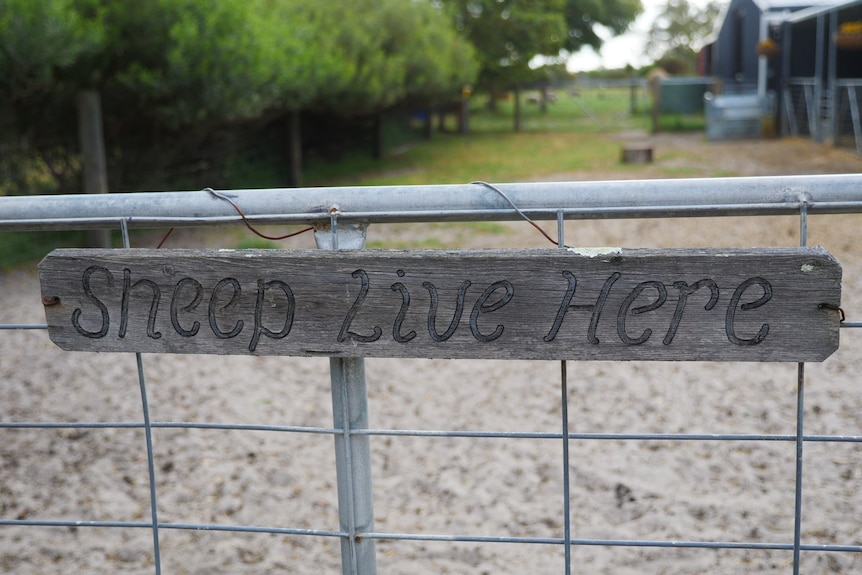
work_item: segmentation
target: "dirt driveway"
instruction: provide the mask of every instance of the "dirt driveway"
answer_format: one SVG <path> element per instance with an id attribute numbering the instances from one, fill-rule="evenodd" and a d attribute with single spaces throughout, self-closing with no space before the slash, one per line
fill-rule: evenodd
<path id="1" fill-rule="evenodd" d="M 862 173 L 862 156 L 857 155 L 854 150 L 816 143 L 808 139 L 798 138 L 787 138 L 760 140 L 707 141 L 702 133 L 663 133 L 651 135 L 641 132 L 626 132 L 612 136 L 623 145 L 633 143 L 647 143 L 652 145 L 654 153 L 654 163 L 637 166 L 625 166 L 613 171 L 587 171 L 558 174 L 546 179 L 555 181 L 692 177 L 722 177 Z"/>

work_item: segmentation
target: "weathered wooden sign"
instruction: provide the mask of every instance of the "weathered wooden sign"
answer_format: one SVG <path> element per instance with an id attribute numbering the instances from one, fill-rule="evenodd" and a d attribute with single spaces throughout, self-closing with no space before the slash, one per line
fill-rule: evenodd
<path id="1" fill-rule="evenodd" d="M 822 361 L 838 347 L 841 268 L 822 248 L 793 249 L 663 250 L 363 251 L 185 250 L 55 250 L 38 265 L 51 340 L 66 350 L 358 357 L 406 357 L 534 359 L 629 360 Z"/>

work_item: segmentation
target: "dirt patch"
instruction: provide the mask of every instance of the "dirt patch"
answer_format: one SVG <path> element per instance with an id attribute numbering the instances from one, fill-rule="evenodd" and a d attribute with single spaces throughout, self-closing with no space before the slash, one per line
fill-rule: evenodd
<path id="1" fill-rule="evenodd" d="M 649 179 L 675 177 L 737 177 L 855 173 L 862 173 L 862 158 L 852 150 L 819 144 L 807 139 L 790 138 L 759 140 L 707 141 L 701 133 L 663 133 L 652 135 L 640 132 L 628 132 L 614 136 L 620 143 L 620 148 L 631 142 L 647 143 L 653 147 L 654 160 L 651 164 L 624 166 L 609 172 L 584 171 L 558 174 L 543 179 L 550 181 L 627 179 Z"/>

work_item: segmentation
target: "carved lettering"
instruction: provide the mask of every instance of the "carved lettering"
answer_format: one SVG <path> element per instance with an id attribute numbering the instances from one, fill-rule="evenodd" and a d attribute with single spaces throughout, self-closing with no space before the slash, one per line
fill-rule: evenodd
<path id="1" fill-rule="evenodd" d="M 587 334 L 588 341 L 592 344 L 600 344 L 597 335 L 598 325 L 612 287 L 621 276 L 620 272 L 615 272 L 605 281 L 595 304 L 572 304 L 571 302 L 575 294 L 577 286 L 577 279 L 571 272 L 563 270 L 562 274 L 567 280 L 568 286 L 555 318 L 554 322 L 550 330 L 543 340 L 549 343 L 556 338 L 565 316 L 570 309 L 587 310 L 592 312 Z"/>
<path id="2" fill-rule="evenodd" d="M 208 308 L 208 319 L 210 327 L 214 335 L 220 339 L 229 339 L 237 336 L 242 330 L 244 326 L 243 320 L 237 320 L 231 330 L 226 332 L 220 329 L 217 322 L 217 312 L 220 292 L 228 285 L 232 290 L 230 300 L 219 309 L 223 312 L 233 309 L 238 304 L 242 291 L 240 283 L 235 278 L 224 278 L 217 283 L 214 288 L 211 295 Z"/>
<path id="3" fill-rule="evenodd" d="M 688 296 L 694 293 L 702 287 L 708 287 L 710 291 L 710 298 L 704 307 L 704 311 L 709 311 L 717 304 L 719 296 L 719 289 L 715 281 L 708 279 L 703 279 L 690 286 L 685 282 L 680 281 L 674 282 L 673 286 L 679 290 L 679 294 L 677 303 L 671 323 L 663 341 L 664 345 L 670 345 L 674 339 L 683 316 L 687 301 Z"/>
<path id="4" fill-rule="evenodd" d="M 569 271 L 560 272 L 566 279 L 568 283 L 567 289 L 559 308 L 550 331 L 542 338 L 546 342 L 552 342 L 556 337 L 562 324 L 564 318 L 571 305 L 571 301 L 576 291 L 577 285 L 577 278 Z"/>
<path id="5" fill-rule="evenodd" d="M 615 272 L 605 282 L 595 305 L 593 308 L 593 312 L 588 330 L 588 341 L 593 344 L 599 344 L 600 342 L 596 335 L 601 315 L 608 298 L 610 291 L 614 284 L 621 276 L 620 272 Z"/>
<path id="6" fill-rule="evenodd" d="M 129 316 L 129 303 L 131 295 L 131 291 L 139 286 L 144 286 L 151 290 L 152 296 L 147 322 L 147 334 L 149 338 L 158 339 L 162 337 L 161 332 L 155 330 L 155 323 L 159 304 L 161 297 L 161 290 L 157 284 L 151 280 L 147 279 L 143 279 L 136 281 L 133 285 L 131 282 L 131 270 L 124 269 L 123 291 L 121 305 L 121 320 L 118 335 L 121 339 L 125 337 L 127 329 Z"/>
<path id="7" fill-rule="evenodd" d="M 203 286 L 196 280 L 192 278 L 183 278 L 177 284 L 172 295 L 170 313 L 171 322 L 176 332 L 180 335 L 186 337 L 194 337 L 199 332 L 200 326 L 200 322 L 196 320 L 192 322 L 192 327 L 188 329 L 183 328 L 179 321 L 179 303 L 178 305 L 179 294 L 185 285 L 190 285 L 194 290 L 194 296 L 191 302 L 182 307 L 181 310 L 186 313 L 194 311 L 203 299 Z"/>
<path id="8" fill-rule="evenodd" d="M 739 345 L 747 346 L 760 344 L 768 335 L 770 328 L 768 324 L 763 324 L 756 335 L 751 338 L 741 338 L 737 336 L 734 323 L 738 308 L 744 311 L 756 309 L 766 304 L 772 297 L 772 285 L 766 280 L 759 277 L 754 277 L 746 280 L 736 288 L 727 309 L 725 327 L 727 337 L 730 342 Z M 742 296 L 747 289 L 755 285 L 760 287 L 763 291 L 762 296 L 754 301 L 739 305 Z"/>
<path id="9" fill-rule="evenodd" d="M 397 315 L 393 324 L 393 338 L 396 342 L 403 343 L 408 343 L 416 337 L 417 333 L 413 330 L 405 334 L 401 334 L 401 328 L 409 308 L 410 300 L 409 292 L 405 285 L 401 282 L 397 282 L 391 286 L 392 291 L 400 292 L 402 296 L 402 303 Z M 404 278 L 405 272 L 402 270 L 398 270 L 397 275 Z"/>
<path id="10" fill-rule="evenodd" d="M 806 259 L 788 268 L 755 259 L 737 268 L 723 251 L 693 272 L 661 256 L 654 268 L 605 259 L 564 257 L 536 266 L 531 256 L 520 270 L 509 257 L 492 266 L 476 255 L 455 263 L 426 265 L 424 256 L 388 254 L 319 269 L 304 261 L 270 268 L 259 265 L 257 252 L 211 266 L 197 258 L 176 262 L 153 256 L 136 261 L 108 254 L 98 258 L 77 256 L 55 281 L 43 283 L 43 300 L 49 320 L 69 347 L 117 351 L 233 353 L 387 357 L 445 357 L 617 359 L 722 359 L 728 357 L 770 361 L 788 345 L 807 353 L 807 339 L 799 344 L 797 325 L 815 325 L 817 338 L 829 327 L 818 311 L 823 301 L 840 303 L 840 291 L 823 293 Z M 840 281 L 840 267 L 833 274 Z"/>
<path id="11" fill-rule="evenodd" d="M 249 345 L 249 351 L 254 353 L 262 335 L 272 339 L 281 339 L 287 336 L 290 332 L 294 321 L 295 303 L 295 297 L 289 285 L 279 280 L 273 280 L 266 283 L 259 279 L 257 297 L 254 315 L 254 324 L 253 335 Z M 284 321 L 282 327 L 278 332 L 274 332 L 263 325 L 263 309 L 267 292 L 274 288 L 280 290 L 286 297 L 287 302 Z M 271 307 L 278 307 L 274 305 Z"/>
<path id="12" fill-rule="evenodd" d="M 382 336 L 382 329 L 378 326 L 374 327 L 371 335 L 364 335 L 354 332 L 349 329 L 359 309 L 367 297 L 370 287 L 369 277 L 366 271 L 362 269 L 357 269 L 351 274 L 354 279 L 358 278 L 361 282 L 360 291 L 344 320 L 337 340 L 340 343 L 345 341 L 349 338 L 357 342 L 368 343 L 376 341 Z"/>
<path id="13" fill-rule="evenodd" d="M 456 300 L 456 308 L 451 321 L 447 329 L 442 334 L 438 333 L 436 326 L 436 319 L 439 301 L 437 289 L 435 285 L 427 281 L 422 284 L 429 292 L 430 300 L 429 310 L 427 320 L 428 333 L 434 341 L 442 342 L 447 340 L 455 333 L 461 318 L 464 307 L 464 302 L 467 290 L 472 283 L 467 279 L 460 284 Z"/>
<path id="14" fill-rule="evenodd" d="M 490 342 L 499 338 L 503 333 L 505 328 L 502 324 L 498 324 L 493 332 L 487 335 L 480 332 L 478 325 L 478 319 L 480 314 L 485 313 L 490 313 L 499 310 L 511 301 L 514 295 L 514 287 L 512 283 L 506 280 L 495 282 L 488 286 L 475 303 L 470 318 L 470 326 L 471 332 L 475 339 L 482 342 Z M 494 294 L 494 292 L 502 288 L 505 293 L 495 302 L 491 304 L 487 304 L 488 299 Z"/>
<path id="15" fill-rule="evenodd" d="M 626 331 L 626 318 L 632 305 L 642 292 L 648 288 L 654 288 L 657 292 L 657 297 L 655 301 L 646 305 L 631 309 L 631 314 L 636 315 L 649 312 L 659 308 L 667 301 L 667 291 L 662 283 L 655 281 L 647 281 L 639 284 L 633 289 L 623 302 L 619 309 L 617 319 L 617 330 L 621 341 L 628 345 L 639 345 L 645 343 L 650 337 L 653 331 L 647 327 L 638 338 L 630 338 Z"/>
<path id="16" fill-rule="evenodd" d="M 80 323 L 80 318 L 83 312 L 80 308 L 76 308 L 73 312 L 71 318 L 71 322 L 77 333 L 87 338 L 95 339 L 104 337 L 108 332 L 110 324 L 110 318 L 107 306 L 94 294 L 91 286 L 90 279 L 95 272 L 103 272 L 106 277 L 106 283 L 108 288 L 113 287 L 113 276 L 110 271 L 103 267 L 99 266 L 90 266 L 83 272 L 82 279 L 82 288 L 86 298 L 89 300 L 99 309 L 101 318 L 101 326 L 99 330 L 95 331 L 90 331 L 83 328 Z"/>

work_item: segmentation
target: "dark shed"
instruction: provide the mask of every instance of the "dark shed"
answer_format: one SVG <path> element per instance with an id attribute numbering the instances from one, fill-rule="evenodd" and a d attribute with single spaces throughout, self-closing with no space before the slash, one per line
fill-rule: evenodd
<path id="1" fill-rule="evenodd" d="M 783 134 L 810 136 L 816 140 L 855 147 L 862 155 L 862 126 L 860 122 L 860 103 L 862 99 L 862 39 L 851 47 L 839 41 L 840 32 L 848 26 L 862 25 L 862 0 L 730 0 L 722 9 L 713 33 L 701 53 L 701 72 L 718 80 L 726 93 L 757 94 L 761 99 L 769 98 L 777 103 L 772 113 Z"/>

